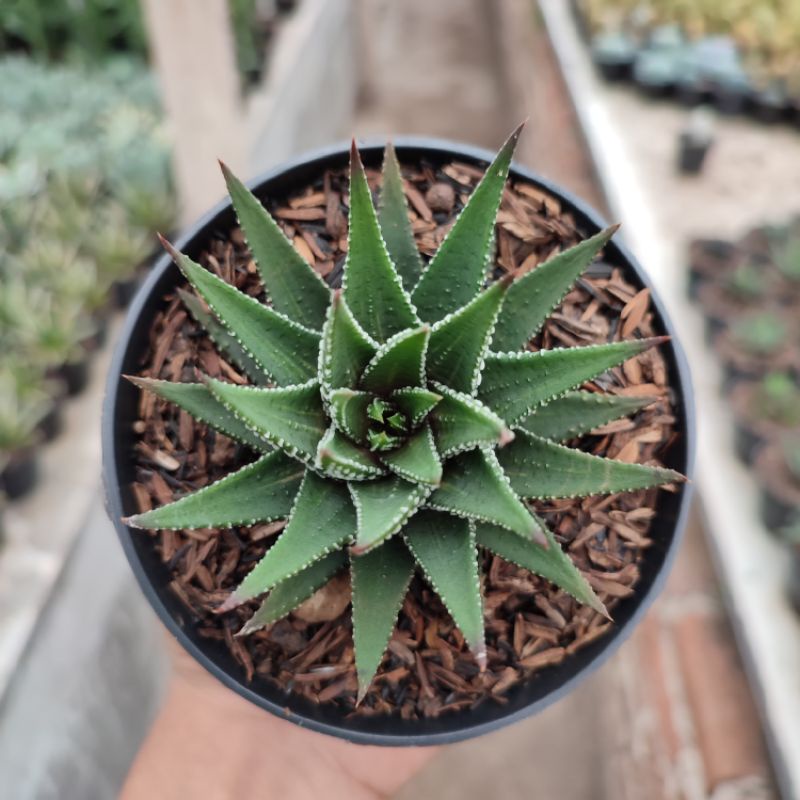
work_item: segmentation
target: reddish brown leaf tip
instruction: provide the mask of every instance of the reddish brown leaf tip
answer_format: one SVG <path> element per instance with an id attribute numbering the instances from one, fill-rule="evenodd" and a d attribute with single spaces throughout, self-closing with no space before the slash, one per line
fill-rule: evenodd
<path id="1" fill-rule="evenodd" d="M 253 624 L 252 618 L 246 622 L 239 631 L 234 634 L 235 637 L 242 637 L 250 634 L 266 626 L 262 624 Z M 218 614 L 219 613 L 220 609 L 217 609 Z"/>
<path id="2" fill-rule="evenodd" d="M 243 601 L 236 596 L 235 592 L 232 592 L 221 605 L 214 610 L 214 613 L 219 614 L 226 613 L 232 610 L 242 603 Z"/>
<path id="3" fill-rule="evenodd" d="M 355 138 L 351 139 L 350 164 L 351 173 L 356 172 L 363 173 L 363 166 L 359 150 Z"/>
<path id="4" fill-rule="evenodd" d="M 363 685 L 360 684 L 358 690 L 356 701 L 356 706 L 360 705 L 365 698 L 367 694 L 371 684 Z"/>
<path id="5" fill-rule="evenodd" d="M 530 117 L 526 117 L 514 130 L 509 138 L 518 139 L 529 121 Z"/>
<path id="6" fill-rule="evenodd" d="M 656 344 L 662 344 L 671 341 L 672 336 L 668 335 L 663 335 L 661 336 L 651 337 L 652 341 Z"/>
<path id="7" fill-rule="evenodd" d="M 500 448 L 504 447 L 515 439 L 515 435 L 513 431 L 507 428 L 504 428 L 500 435 L 498 440 L 498 444 Z"/>
<path id="8" fill-rule="evenodd" d="M 479 646 L 473 651 L 475 659 L 478 665 L 480 672 L 485 672 L 487 667 L 487 655 L 485 642 L 481 642 Z"/>
<path id="9" fill-rule="evenodd" d="M 549 549 L 550 545 L 549 541 L 542 530 L 537 525 L 533 529 L 531 534 L 533 542 L 541 546 L 545 549 Z"/>
<path id="10" fill-rule="evenodd" d="M 157 236 L 161 245 L 173 259 L 173 260 L 177 261 L 180 255 L 170 241 L 159 232 L 158 231 Z"/>
<path id="11" fill-rule="evenodd" d="M 598 599 L 596 603 L 592 605 L 593 608 L 610 622 L 613 622 L 613 619 L 605 605 Z"/>

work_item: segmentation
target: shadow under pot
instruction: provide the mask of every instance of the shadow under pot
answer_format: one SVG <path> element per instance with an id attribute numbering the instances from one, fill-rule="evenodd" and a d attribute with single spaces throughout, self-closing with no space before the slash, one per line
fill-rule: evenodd
<path id="1" fill-rule="evenodd" d="M 741 382 L 730 391 L 730 401 L 735 421 L 735 449 L 738 456 L 745 463 L 752 464 L 758 451 L 768 443 L 780 441 L 800 430 L 800 390 L 792 376 L 784 373 L 771 373 L 759 382 Z"/>
<path id="2" fill-rule="evenodd" d="M 11 453 L 9 460 L 0 472 L 0 490 L 11 500 L 22 498 L 31 492 L 36 486 L 39 476 L 39 467 L 37 451 L 33 448 L 27 448 Z"/>
<path id="3" fill-rule="evenodd" d="M 796 436 L 769 444 L 759 451 L 754 465 L 761 488 L 761 496 L 760 511 L 763 522 L 770 531 L 777 532 L 786 529 L 800 517 L 800 429 Z"/>
<path id="4" fill-rule="evenodd" d="M 737 382 L 760 379 L 769 372 L 784 371 L 797 374 L 800 370 L 800 349 L 796 344 L 795 328 L 787 315 L 776 310 L 751 314 L 738 320 L 717 335 L 714 341 L 714 348 L 724 364 L 725 374 L 725 389 L 729 391 Z"/>

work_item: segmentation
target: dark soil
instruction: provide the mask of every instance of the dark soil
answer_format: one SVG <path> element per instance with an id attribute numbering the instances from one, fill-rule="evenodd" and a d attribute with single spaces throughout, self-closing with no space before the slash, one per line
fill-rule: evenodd
<path id="1" fill-rule="evenodd" d="M 488 669 L 482 674 L 442 605 L 420 578 L 414 578 L 380 671 L 363 703 L 355 710 L 356 683 L 349 609 L 330 622 L 308 623 L 293 614 L 269 628 L 238 639 L 234 635 L 258 605 L 254 602 L 220 616 L 213 612 L 264 553 L 284 524 L 280 522 L 222 530 L 144 532 L 173 573 L 172 587 L 205 637 L 224 641 L 248 677 L 267 676 L 286 689 L 360 715 L 399 712 L 403 718 L 429 717 L 491 701 L 503 703 L 507 687 L 569 657 L 573 652 L 604 635 L 613 624 L 542 579 L 499 558 L 484 554 L 483 584 L 488 652 Z M 652 543 L 647 534 L 656 508 L 658 489 L 627 494 L 535 504 L 612 613 L 617 601 L 635 592 L 640 563 Z M 255 458 L 252 453 L 147 392 L 141 394 L 136 431 L 137 482 L 133 488 L 140 510 L 166 503 L 221 477 Z M 619 270 L 599 262 L 566 298 L 531 348 L 576 345 L 663 333 L 654 329 L 648 294 L 624 281 Z M 612 423 L 580 441 L 589 452 L 629 461 L 658 464 L 676 437 L 665 363 L 653 349 L 585 386 L 593 391 L 654 397 L 658 400 L 632 418 Z M 267 203 L 299 250 L 333 286 L 339 284 L 347 243 L 346 174 L 334 171 L 301 194 Z M 557 201 L 520 182 L 507 188 L 498 223 L 496 273 L 529 269 L 581 238 L 568 214 L 562 214 Z M 165 311 L 156 319 L 140 375 L 171 380 L 196 380 L 198 371 L 242 384 L 247 380 L 219 355 L 173 294 Z M 454 163 L 439 170 L 423 165 L 405 173 L 418 247 L 426 257 L 433 253 L 481 174 L 475 167 Z M 203 262 L 220 276 L 262 300 L 264 292 L 239 230 L 223 231 L 209 243 Z M 433 211 L 426 200 L 452 195 L 437 182 L 455 189 L 453 210 Z M 369 171 L 372 187 L 380 176 Z"/>

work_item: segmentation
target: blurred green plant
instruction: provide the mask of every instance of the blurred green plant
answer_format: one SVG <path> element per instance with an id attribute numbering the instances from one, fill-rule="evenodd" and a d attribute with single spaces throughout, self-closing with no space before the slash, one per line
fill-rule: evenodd
<path id="1" fill-rule="evenodd" d="M 37 385 L 24 387 L 10 368 L 0 366 L 0 466 L 8 460 L 12 454 L 35 444 L 38 437 L 37 428 L 52 406 L 52 401 L 48 394 Z"/>
<path id="2" fill-rule="evenodd" d="M 96 63 L 111 54 L 122 52 L 144 59 L 146 55 L 146 41 L 139 0 L 36 0 L 4 0 L 0 7 L 0 47 L 4 52 L 17 51 L 29 54 L 40 60 L 78 59 Z"/>
<path id="3" fill-rule="evenodd" d="M 764 274 L 764 269 L 760 268 L 753 262 L 746 262 L 738 266 L 727 275 L 724 282 L 727 290 L 734 296 L 745 301 L 760 298 L 766 294 L 768 287 Z"/>
<path id="4" fill-rule="evenodd" d="M 158 98 L 151 76 L 141 63 L 119 58 L 108 60 L 102 71 L 83 65 L 49 66 L 18 56 L 0 59 L 0 325 L 0 376 L 6 441 L 9 447 L 28 441 L 34 420 L 41 417 L 45 399 L 56 390 L 44 376 L 64 365 L 84 358 L 84 342 L 94 333 L 96 321 L 106 307 L 113 282 L 129 280 L 154 252 L 154 231 L 173 229 L 176 203 L 171 181 L 169 144 L 163 133 Z"/>
<path id="5" fill-rule="evenodd" d="M 764 312 L 751 315 L 735 322 L 732 328 L 732 333 L 734 341 L 748 352 L 754 355 L 768 355 L 776 352 L 786 343 L 789 333 L 787 324 L 781 317 L 769 312 Z"/>
<path id="6" fill-rule="evenodd" d="M 769 93 L 796 98 L 800 97 L 800 3 L 794 0 L 675 0 L 579 0 L 578 5 L 594 36 L 602 36 L 614 32 L 624 32 L 645 45 L 661 26 L 676 26 L 690 42 L 726 36 L 742 56 L 748 81 L 756 88 Z M 716 76 L 726 83 L 732 80 L 737 84 L 742 80 L 739 64 L 727 63 L 721 50 L 712 48 L 714 56 L 708 65 L 715 74 L 721 67 L 722 73 Z M 647 69 L 661 74 L 673 65 L 660 55 Z M 704 73 L 703 64 L 687 65 L 689 72 L 698 67 Z"/>
<path id="7" fill-rule="evenodd" d="M 753 409 L 760 418 L 765 419 L 786 427 L 800 427 L 800 391 L 795 380 L 788 374 L 780 372 L 773 372 L 764 377 L 757 387 L 753 397 L 755 408 Z"/>

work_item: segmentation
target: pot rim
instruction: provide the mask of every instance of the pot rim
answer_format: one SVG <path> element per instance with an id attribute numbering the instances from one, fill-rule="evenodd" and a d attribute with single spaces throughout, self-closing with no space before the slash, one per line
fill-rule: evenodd
<path id="1" fill-rule="evenodd" d="M 190 635 L 166 606 L 137 551 L 131 530 L 120 522 L 124 513 L 117 459 L 117 436 L 116 411 L 124 364 L 132 337 L 153 293 L 169 269 L 176 270 L 166 252 L 158 258 L 131 303 L 116 344 L 107 378 L 102 421 L 102 457 L 105 506 L 140 588 L 166 628 L 199 664 L 237 694 L 275 715 L 309 729 L 360 744 L 388 746 L 431 746 L 453 743 L 494 731 L 541 711 L 574 690 L 578 684 L 604 664 L 631 633 L 662 588 L 673 563 L 685 528 L 693 492 L 691 480 L 681 486 L 671 532 L 661 564 L 646 590 L 634 592 L 635 607 L 626 618 L 598 640 L 551 669 L 554 675 L 598 644 L 585 665 L 537 699 L 483 720 L 473 719 L 476 709 L 444 715 L 436 720 L 402 721 L 394 715 L 361 720 L 362 727 L 354 727 L 344 714 L 338 714 L 339 721 L 327 721 L 312 713 L 309 701 L 274 688 L 272 701 L 217 663 Z M 664 304 L 644 271 L 623 243 L 615 240 L 606 247 L 617 254 L 616 262 L 633 272 L 638 282 L 651 289 L 651 305 L 670 340 L 673 374 L 671 384 L 683 413 L 683 460 L 679 467 L 689 479 L 693 473 L 696 439 L 694 400 L 688 363 Z M 392 139 L 402 162 L 403 151 L 422 152 L 441 161 L 462 159 L 481 164 L 490 164 L 496 153 L 487 149 L 440 138 L 398 135 Z M 529 182 L 558 199 L 564 207 L 575 215 L 579 228 L 603 228 L 607 226 L 600 214 L 566 190 L 513 161 L 508 176 Z M 323 169 L 330 161 L 346 163 L 350 143 L 340 143 L 308 151 L 247 181 L 251 191 L 301 168 Z M 182 233 L 174 245 L 180 251 L 207 231 L 217 218 L 230 210 L 230 199 L 223 199 Z M 366 162 L 381 154 L 387 139 L 372 136 L 359 144 Z M 411 725 L 430 729 L 422 732 L 403 732 Z M 519 691 L 536 681 L 537 677 L 518 683 Z M 304 710 L 291 709 L 290 705 L 306 705 Z M 368 729 L 377 719 L 379 730 Z"/>

